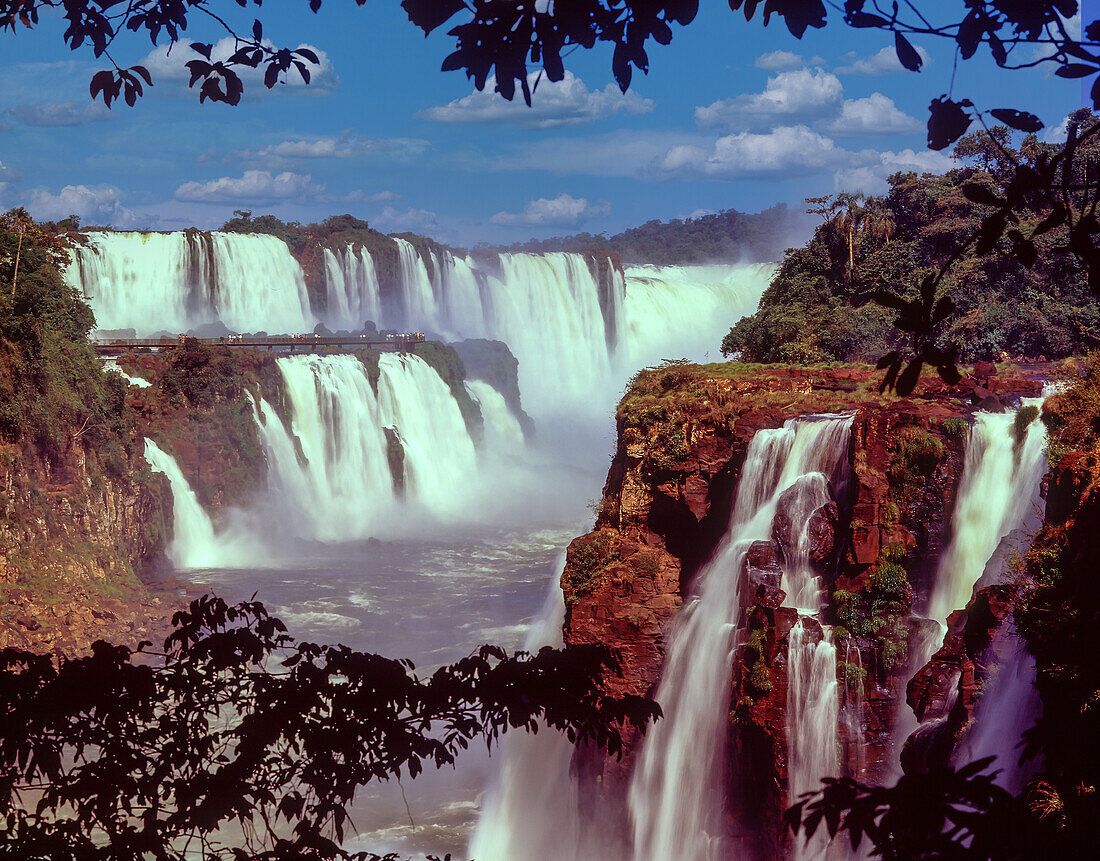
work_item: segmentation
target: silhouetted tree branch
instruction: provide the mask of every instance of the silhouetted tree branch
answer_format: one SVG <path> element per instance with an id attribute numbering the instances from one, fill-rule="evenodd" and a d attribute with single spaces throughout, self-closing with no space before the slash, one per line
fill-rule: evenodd
<path id="1" fill-rule="evenodd" d="M 620 725 L 643 727 L 660 713 L 656 705 L 636 697 L 610 698 L 599 693 L 600 674 L 616 664 L 606 650 L 588 647 L 513 655 L 490 645 L 422 680 L 409 663 L 338 647 L 295 642 L 258 601 L 233 606 L 207 595 L 174 616 L 175 629 L 159 654 L 96 642 L 91 656 L 54 664 L 50 657 L 9 649 L 0 652 L 0 858 L 37 859 L 253 859 L 373 859 L 373 853 L 350 853 L 341 848 L 356 790 L 369 782 L 418 775 L 426 766 L 447 767 L 477 737 L 491 745 L 508 728 L 537 732 L 540 723 L 621 755 Z"/>

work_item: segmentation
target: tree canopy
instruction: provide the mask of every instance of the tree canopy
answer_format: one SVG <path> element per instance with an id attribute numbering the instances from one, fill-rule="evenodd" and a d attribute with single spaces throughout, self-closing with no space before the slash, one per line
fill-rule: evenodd
<path id="1" fill-rule="evenodd" d="M 490 645 L 421 679 L 411 662 L 293 640 L 282 623 L 255 600 L 232 606 L 206 595 L 174 616 L 175 629 L 159 653 L 96 642 L 91 655 L 55 664 L 50 657 L 7 648 L 0 653 L 0 857 L 30 861 L 117 861 L 186 859 L 379 859 L 371 852 L 350 853 L 341 847 L 356 790 L 369 782 L 414 777 L 427 766 L 448 767 L 475 738 L 491 744 L 509 728 L 536 732 L 540 723 L 618 755 L 621 751 L 620 726 L 643 727 L 660 713 L 657 705 L 637 697 L 612 698 L 601 694 L 597 680 L 615 661 L 600 647 L 545 648 L 535 655 L 510 655 Z"/>
<path id="2" fill-rule="evenodd" d="M 1058 154 L 1060 148 L 1027 135 L 1016 141 L 1005 126 L 962 137 L 954 151 L 960 166 L 942 175 L 899 173 L 891 177 L 889 193 L 875 197 L 844 194 L 812 201 L 822 220 L 809 244 L 789 251 L 754 315 L 740 320 L 723 341 L 723 353 L 763 362 L 872 361 L 902 348 L 911 320 L 899 329 L 892 324 L 896 313 L 921 300 L 919 284 L 943 270 L 938 307 L 933 308 L 936 335 L 954 347 L 961 361 L 996 360 L 1005 352 L 1014 357 L 1057 359 L 1086 352 L 1100 345 L 1100 301 L 1090 289 L 1087 268 L 1060 247 L 1062 236 L 1045 228 L 1054 210 L 1041 195 L 1026 195 L 1014 212 L 1017 222 L 984 253 L 974 240 L 958 255 L 960 244 L 982 232 L 992 200 L 1006 193 L 1014 181 L 1016 160 L 1029 167 Z M 1081 144 L 1080 158 L 1088 161 L 1100 155 L 1100 145 L 1092 137 Z M 1087 114 L 1077 118 L 1082 127 L 1092 126 L 1096 119 Z M 1023 242 L 1035 251 L 1017 253 Z"/>

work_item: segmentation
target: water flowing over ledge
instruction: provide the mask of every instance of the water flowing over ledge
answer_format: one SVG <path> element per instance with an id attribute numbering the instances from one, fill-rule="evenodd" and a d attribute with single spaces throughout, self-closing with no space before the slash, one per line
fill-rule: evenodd
<path id="1" fill-rule="evenodd" d="M 772 265 L 637 267 L 621 272 L 610 260 L 569 253 L 468 256 L 419 251 L 410 242 L 397 237 L 397 269 L 385 279 L 367 248 L 321 249 L 321 290 L 310 297 L 302 267 L 279 238 L 265 235 L 186 232 L 158 234 L 88 233 L 86 245 L 77 245 L 65 278 L 88 297 L 101 329 L 174 334 L 219 323 L 235 332 L 300 333 L 322 324 L 333 330 L 359 331 L 368 320 L 381 330 L 421 331 L 442 339 L 487 338 L 505 341 L 519 361 L 520 386 L 530 412 L 543 415 L 597 412 L 602 417 L 617 397 L 626 378 L 638 368 L 671 357 L 718 358 L 717 345 L 732 322 L 754 311 L 774 269 Z"/>

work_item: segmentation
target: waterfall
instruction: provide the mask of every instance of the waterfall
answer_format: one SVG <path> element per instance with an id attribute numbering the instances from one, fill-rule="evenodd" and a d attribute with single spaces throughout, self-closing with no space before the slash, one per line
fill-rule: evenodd
<path id="1" fill-rule="evenodd" d="M 1032 727 L 1042 712 L 1042 702 L 1035 684 L 1035 661 L 1016 632 L 1012 629 L 1006 635 L 1012 646 L 1011 652 L 986 683 L 986 690 L 978 704 L 973 725 L 962 741 L 955 758 L 960 765 L 990 756 L 996 757 L 992 768 L 1001 770 L 996 782 L 1011 793 L 1020 795 L 1026 782 L 1036 770 L 1037 762 L 1020 762 L 1023 733 Z"/>
<path id="2" fill-rule="evenodd" d="M 314 325 L 302 270 L 283 241 L 270 235 L 181 232 L 167 234 L 94 232 L 85 235 L 86 242 L 72 248 L 72 262 L 65 272 L 67 282 L 87 297 L 101 329 L 134 329 L 140 337 L 160 331 L 183 332 L 195 327 L 219 321 L 235 332 L 266 330 L 273 333 L 295 333 L 311 330 Z"/>
<path id="3" fill-rule="evenodd" d="M 826 629 L 815 642 L 806 617 L 801 617 L 791 630 L 788 643 L 787 731 L 788 735 L 788 798 L 792 802 L 805 793 L 820 788 L 822 778 L 836 776 L 838 771 L 837 732 L 839 712 L 836 650 Z M 797 859 L 823 858 L 830 839 L 823 831 L 807 842 L 799 838 L 795 840 L 793 857 Z"/>
<path id="4" fill-rule="evenodd" d="M 573 746 L 562 733 L 544 728 L 536 734 L 511 732 L 505 735 L 496 755 L 501 764 L 494 783 L 483 800 L 481 813 L 468 850 L 470 856 L 481 861 L 595 861 L 595 855 L 581 848 L 586 846 L 585 829 L 581 820 L 581 803 L 576 782 L 571 773 Z M 524 649 L 534 653 L 543 646 L 561 647 L 565 607 L 559 580 L 564 564 L 564 553 L 555 571 L 542 612 L 526 637 Z"/>
<path id="5" fill-rule="evenodd" d="M 505 401 L 504 396 L 488 383 L 478 380 L 467 380 L 465 384 L 467 391 L 480 407 L 484 421 L 486 447 L 492 451 L 507 454 L 513 454 L 523 450 L 525 443 L 524 431 Z"/>
<path id="6" fill-rule="evenodd" d="M 734 266 L 642 266 L 627 268 L 622 312 L 624 317 L 622 338 L 628 367 L 640 367 L 667 358 L 686 357 L 701 361 L 708 357 L 712 361 L 720 361 L 719 344 L 731 326 L 743 317 L 755 313 L 763 292 L 773 277 L 776 267 L 770 264 L 746 264 Z"/>
<path id="7" fill-rule="evenodd" d="M 173 537 L 168 549 L 169 558 L 177 568 L 188 569 L 209 567 L 216 564 L 216 542 L 212 523 L 173 457 L 164 452 L 152 440 L 145 438 L 144 456 L 151 469 L 167 476 L 173 497 Z"/>
<path id="8" fill-rule="evenodd" d="M 422 256 L 410 242 L 398 238 L 398 269 L 395 301 L 372 300 L 379 328 L 420 329 L 449 339 L 491 338 L 505 341 L 518 359 L 521 387 L 526 403 L 537 413 L 604 410 L 633 370 L 669 357 L 718 358 L 718 345 L 728 328 L 744 315 L 753 313 L 776 267 L 769 265 L 662 267 L 646 266 L 627 269 L 625 276 L 608 262 L 599 276 L 584 255 L 561 253 L 456 257 L 448 252 Z M 357 256 L 350 248 L 339 255 L 326 251 L 326 290 L 329 297 L 329 326 L 358 329 L 364 319 L 349 296 L 377 296 L 377 286 L 362 274 L 371 255 L 363 248 Z M 357 295 L 351 284 L 366 284 Z"/>
<path id="9" fill-rule="evenodd" d="M 623 272 L 607 262 L 576 253 L 455 255 L 445 250 L 420 252 L 410 241 L 394 236 L 396 265 L 390 273 L 362 245 L 320 249 L 325 309 L 312 310 L 302 269 L 283 241 L 270 235 L 188 231 L 162 234 L 92 232 L 74 249 L 66 280 L 87 296 L 101 330 L 134 330 L 140 337 L 160 332 L 180 333 L 219 322 L 233 332 L 297 333 L 311 331 L 319 321 L 334 330 L 360 331 L 369 319 L 381 329 L 418 330 L 446 339 L 487 338 L 505 341 L 519 361 L 520 387 L 529 410 L 537 416 L 604 417 L 633 371 L 666 358 L 717 359 L 720 339 L 734 322 L 754 310 L 776 267 L 769 265 L 658 267 L 641 265 Z"/>
<path id="10" fill-rule="evenodd" d="M 357 331 L 369 320 L 377 323 L 381 317 L 380 287 L 373 259 L 365 247 L 357 253 L 351 245 L 339 252 L 324 248 L 323 255 L 326 290 L 326 320 L 331 329 Z"/>
<path id="11" fill-rule="evenodd" d="M 442 379 L 419 357 L 385 354 L 380 357 L 377 394 L 362 363 L 354 355 L 309 355 L 282 357 L 277 360 L 286 393 L 290 427 L 283 422 L 272 405 L 261 399 L 256 405 L 258 424 L 269 462 L 269 490 L 288 512 L 291 525 L 304 537 L 333 542 L 378 534 L 379 518 L 391 516 L 398 501 L 386 429 L 399 441 L 404 455 L 400 471 L 407 497 L 434 515 L 458 515 L 463 507 L 463 489 L 476 474 L 476 453 L 456 401 Z"/>
<path id="12" fill-rule="evenodd" d="M 1047 467 L 1044 452 L 1045 428 L 1038 418 L 1029 425 L 1020 440 L 1014 434 L 1015 413 L 976 413 L 966 445 L 966 457 L 952 520 L 951 540 L 940 561 L 925 616 L 937 624 L 911 638 L 909 653 L 910 675 L 922 669 L 943 644 L 949 615 L 966 607 L 980 582 L 993 583 L 1003 582 L 1004 548 L 1013 543 L 1013 533 L 1034 518 L 1042 476 Z M 903 743 L 919 726 L 913 711 L 902 707 L 895 734 L 898 757 Z M 1041 406 L 1042 399 L 1024 399 L 1023 406 Z M 900 762 L 895 760 L 895 772 L 900 774 Z M 1016 693 L 1025 694 L 1024 688 L 1016 688 Z"/>
<path id="13" fill-rule="evenodd" d="M 990 559 L 1003 539 L 1023 522 L 1033 504 L 1046 463 L 1043 451 L 1045 431 L 1041 421 L 1035 420 L 1027 428 L 1022 441 L 1017 441 L 1013 431 L 1014 413 L 981 413 L 976 415 L 968 438 L 965 463 L 952 522 L 952 539 L 940 562 L 926 614 L 940 625 L 942 633 L 951 613 L 966 606 Z M 1041 399 L 1026 399 L 1023 404 L 1041 406 Z M 936 648 L 942 643 L 942 634 Z"/>
<path id="14" fill-rule="evenodd" d="M 120 375 L 131 385 L 141 388 L 146 388 L 151 387 L 151 383 L 145 379 L 131 376 L 112 359 L 108 359 L 103 362 L 103 369 L 106 371 L 111 371 Z"/>
<path id="15" fill-rule="evenodd" d="M 711 561 L 697 574 L 694 596 L 679 614 L 669 634 L 665 664 L 656 697 L 666 716 L 647 733 L 630 786 L 628 801 L 634 829 L 634 861 L 715 861 L 726 856 L 723 809 L 725 796 L 723 767 L 733 654 L 740 613 L 739 583 L 746 552 L 754 541 L 771 541 L 781 495 L 811 474 L 833 478 L 847 454 L 850 417 L 819 417 L 788 421 L 782 430 L 760 430 L 751 440 L 736 493 L 729 529 Z M 791 525 L 800 535 L 806 525 L 791 514 Z M 789 565 L 783 573 L 793 581 L 800 575 Z M 802 481 L 803 486 L 821 486 L 824 482 Z"/>

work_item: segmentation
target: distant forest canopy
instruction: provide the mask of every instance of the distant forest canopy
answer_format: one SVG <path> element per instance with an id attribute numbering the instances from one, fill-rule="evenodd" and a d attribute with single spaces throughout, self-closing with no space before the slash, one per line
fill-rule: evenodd
<path id="1" fill-rule="evenodd" d="M 722 354 L 759 362 L 873 361 L 906 342 L 909 334 L 894 327 L 896 312 L 873 302 L 875 291 L 888 290 L 907 299 L 916 299 L 921 279 L 945 266 L 953 254 L 992 211 L 992 206 L 974 202 L 1003 195 L 1016 172 L 1011 160 L 1033 165 L 1043 153 L 1054 154 L 1060 147 L 1040 142 L 1033 133 L 1020 137 L 1001 125 L 960 139 L 953 151 L 961 166 L 942 175 L 899 173 L 889 177 L 890 192 L 879 197 L 845 194 L 809 201 L 822 219 L 807 245 L 788 251 L 756 314 L 737 322 L 722 342 Z M 940 344 L 958 346 L 960 361 L 992 360 L 1002 356 L 1056 359 L 1100 347 L 1100 301 L 1090 290 L 1086 270 L 1064 245 L 1065 237 L 1058 231 L 1043 232 L 1043 222 L 1050 214 L 1035 198 L 1024 202 L 1016 229 L 1025 237 L 1039 225 L 1036 262 L 1028 270 L 1013 252 L 1012 229 L 985 256 L 974 253 L 973 246 L 948 268 L 942 292 L 953 300 L 956 310 L 941 323 Z M 1100 146 L 1093 137 L 1081 145 L 1080 164 L 1094 164 L 1100 155 Z M 1080 111 L 1071 118 L 1084 129 L 1097 120 L 1090 111 Z"/>
<path id="2" fill-rule="evenodd" d="M 804 212 L 780 203 L 758 213 L 743 213 L 733 208 L 693 218 L 675 219 L 665 222 L 655 219 L 612 236 L 584 233 L 541 240 L 534 239 L 495 249 L 503 251 L 541 253 L 559 251 L 598 253 L 617 252 L 625 265 L 649 263 L 659 265 L 678 265 L 720 262 L 775 262 L 792 243 L 804 241 L 813 225 Z"/>
<path id="3" fill-rule="evenodd" d="M 791 244 L 803 242 L 813 226 L 805 212 L 780 203 L 758 213 L 743 213 L 733 208 L 693 218 L 675 219 L 665 222 L 655 219 L 612 236 L 585 233 L 502 246 L 479 244 L 472 253 L 513 252 L 542 253 L 562 251 L 590 254 L 619 253 L 625 266 L 638 264 L 677 265 L 722 262 L 771 262 L 779 260 Z M 392 235 L 405 239 L 422 251 L 467 253 L 467 249 L 442 244 L 433 239 L 411 233 L 384 234 L 372 228 L 368 222 L 348 214 L 331 216 L 318 223 L 285 222 L 273 215 L 252 215 L 251 211 L 239 210 L 219 229 L 226 232 L 271 234 L 283 240 L 298 257 L 312 244 L 332 248 L 349 244 L 365 246 L 372 254 L 393 246 Z M 81 226 L 77 215 L 55 222 L 42 222 L 42 230 L 52 233 L 111 230 L 110 226 Z"/>

